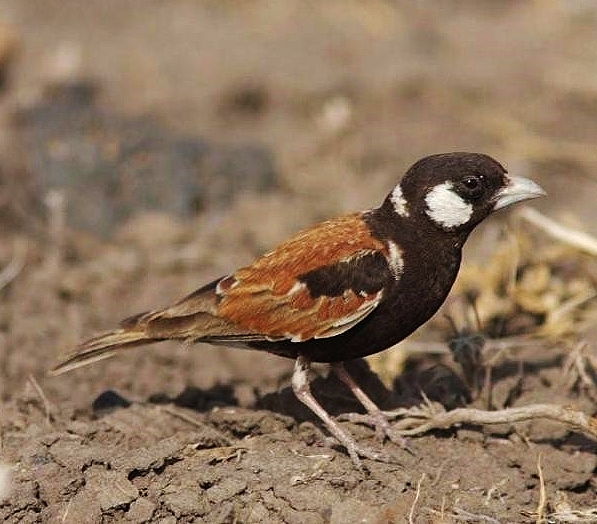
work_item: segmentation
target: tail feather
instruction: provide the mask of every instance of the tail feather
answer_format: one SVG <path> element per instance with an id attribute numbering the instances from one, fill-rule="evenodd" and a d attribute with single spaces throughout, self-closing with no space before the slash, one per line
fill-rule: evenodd
<path id="1" fill-rule="evenodd" d="M 148 338 L 144 331 L 136 330 L 121 329 L 114 331 L 99 335 L 82 343 L 69 355 L 57 365 L 49 371 L 51 375 L 58 375 L 77 368 L 105 359 L 109 358 L 119 353 L 122 349 L 131 348 L 161 340 L 159 339 Z"/>
<path id="2" fill-rule="evenodd" d="M 216 344 L 235 343 L 241 344 L 250 341 L 264 340 L 263 336 L 248 331 L 217 315 L 215 287 L 218 281 L 214 281 L 172 306 L 161 310 L 144 312 L 130 317 L 122 321 L 118 329 L 97 336 L 82 343 L 70 354 L 50 371 L 50 375 L 57 375 L 117 355 L 121 350 L 170 339 L 193 341 L 204 341 Z"/>
<path id="3" fill-rule="evenodd" d="M 78 346 L 57 365 L 48 372 L 52 375 L 58 375 L 77 368 L 111 357 L 127 349 L 155 342 L 167 340 L 206 341 L 214 344 L 237 343 L 259 340 L 263 340 L 263 336 L 253 334 L 238 328 L 224 319 L 220 318 L 209 313 L 201 312 L 186 316 L 172 316 L 170 310 L 149 312 L 130 317 L 122 322 L 119 329 L 102 334 L 83 342 Z"/>

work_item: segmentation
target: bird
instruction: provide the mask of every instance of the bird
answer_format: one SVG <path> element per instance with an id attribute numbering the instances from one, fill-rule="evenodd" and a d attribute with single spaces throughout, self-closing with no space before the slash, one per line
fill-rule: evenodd
<path id="1" fill-rule="evenodd" d="M 170 306 L 132 316 L 122 321 L 118 328 L 82 342 L 49 372 L 55 375 L 116 355 L 129 348 L 172 339 L 264 351 L 295 360 L 291 383 L 295 396 L 313 412 L 346 451 L 357 469 L 362 467 L 361 458 L 384 460 L 384 452 L 362 445 L 326 411 L 310 390 L 309 371 L 312 362 L 328 363 L 333 371 L 363 405 L 379 436 L 398 442 L 386 417 L 346 370 L 344 362 L 380 352 L 403 340 L 432 317 L 446 299 L 459 271 L 463 245 L 475 227 L 494 212 L 515 203 L 545 195 L 542 187 L 528 178 L 510 175 L 502 165 L 491 157 L 482 153 L 451 152 L 428 156 L 415 162 L 378 207 L 329 219 L 299 232 L 253 262 L 207 284 Z"/>

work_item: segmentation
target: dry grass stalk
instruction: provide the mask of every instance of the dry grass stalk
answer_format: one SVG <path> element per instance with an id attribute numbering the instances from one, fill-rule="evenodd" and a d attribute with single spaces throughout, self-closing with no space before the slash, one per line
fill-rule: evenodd
<path id="1" fill-rule="evenodd" d="M 50 403 L 48 399 L 43 390 L 33 375 L 30 374 L 28 377 L 28 381 L 31 385 L 37 394 L 40 398 L 44 407 L 44 411 L 47 424 L 51 426 L 52 418 L 52 408 Z"/>
<path id="2" fill-rule="evenodd" d="M 570 245 L 574 248 L 597 257 L 597 239 L 586 233 L 564 225 L 550 218 L 531 207 L 525 206 L 518 211 L 517 215 L 537 227 L 557 241 Z"/>
<path id="3" fill-rule="evenodd" d="M 499 520 L 488 515 L 479 514 L 475 514 L 458 507 L 454 507 L 451 513 L 446 513 L 442 508 L 442 511 L 438 511 L 433 509 L 427 509 L 428 513 L 439 516 L 439 523 L 445 523 L 462 522 L 469 523 L 474 522 L 492 524 L 501 524 Z"/>
<path id="4" fill-rule="evenodd" d="M 540 487 L 539 500 L 536 512 L 536 524 L 541 524 L 544 519 L 544 515 L 547 503 L 547 499 L 545 487 L 545 482 L 541 462 L 541 455 L 539 453 L 537 461 L 537 467 Z"/>
<path id="5" fill-rule="evenodd" d="M 13 281 L 21 272 L 25 264 L 27 250 L 27 246 L 25 242 L 15 242 L 15 252 L 12 259 L 0 272 L 0 290 L 3 289 Z"/>
<path id="6" fill-rule="evenodd" d="M 563 386 L 565 390 L 571 390 L 577 388 L 593 400 L 597 402 L 597 384 L 595 380 L 597 376 L 597 356 L 586 340 L 581 340 L 567 355 L 562 367 Z"/>
<path id="7" fill-rule="evenodd" d="M 421 486 L 427 474 L 423 473 L 417 483 L 415 496 L 409 512 L 409 524 L 414 524 L 415 511 L 416 505 L 419 499 L 421 490 Z"/>

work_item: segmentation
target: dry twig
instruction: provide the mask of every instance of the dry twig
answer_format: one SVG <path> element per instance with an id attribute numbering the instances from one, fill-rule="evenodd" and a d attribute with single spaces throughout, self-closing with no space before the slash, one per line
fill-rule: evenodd
<path id="1" fill-rule="evenodd" d="M 393 426 L 398 433 L 404 436 L 412 436 L 421 434 L 434 429 L 443 429 L 464 424 L 485 425 L 514 423 L 537 419 L 547 419 L 563 423 L 597 441 L 597 419 L 571 408 L 548 404 L 536 404 L 493 411 L 488 411 L 471 408 L 458 408 L 447 412 L 439 403 L 427 401 L 424 405 L 411 408 L 384 412 L 387 417 L 394 419 L 399 419 Z M 354 422 L 365 422 L 365 417 L 361 420 L 356 416 L 350 419 Z"/>
<path id="2" fill-rule="evenodd" d="M 597 384 L 594 378 L 597 373 L 597 356 L 591 354 L 591 349 L 588 343 L 583 340 L 577 344 L 573 350 L 569 352 L 562 367 L 563 385 L 566 389 L 571 389 L 578 386 L 582 388 L 592 400 L 597 399 Z"/>
<path id="3" fill-rule="evenodd" d="M 68 502 L 68 503 L 62 516 L 61 522 L 64 523 L 68 521 L 67 519 L 68 519 L 70 509 L 73 499 L 71 498 Z"/>
<path id="4" fill-rule="evenodd" d="M 535 209 L 530 207 L 524 207 L 518 211 L 518 215 L 524 219 L 537 227 L 555 239 L 572 246 L 591 255 L 597 256 L 597 239 L 586 233 L 566 226 L 544 215 Z"/>
<path id="5" fill-rule="evenodd" d="M 538 474 L 540 487 L 539 500 L 536 512 L 536 524 L 540 524 L 543 522 L 547 501 L 545 486 L 545 482 L 541 462 L 541 454 L 538 455 L 537 464 Z"/>
<path id="6" fill-rule="evenodd" d="M 22 270 L 25 264 L 26 254 L 26 245 L 23 243 L 15 243 L 15 253 L 12 259 L 0 272 L 0 289 L 2 289 L 12 282 L 19 274 Z"/>
<path id="7" fill-rule="evenodd" d="M 522 511 L 521 514 L 526 517 L 531 518 L 535 517 L 537 523 L 541 524 L 548 523 L 563 523 L 594 524 L 597 520 L 597 506 L 589 507 L 574 510 L 568 500 L 566 492 L 558 491 L 554 494 L 553 499 L 550 505 L 555 510 L 540 517 L 538 512 L 530 512 Z"/>
<path id="8" fill-rule="evenodd" d="M 415 508 L 417 503 L 420 496 L 421 486 L 427 474 L 423 473 L 422 474 L 420 478 L 417 482 L 417 484 L 415 496 L 409 512 L 409 524 L 413 524 L 414 522 L 414 518 Z"/>
<path id="9" fill-rule="evenodd" d="M 567 498 L 567 494 L 562 491 L 555 492 L 553 504 L 554 511 L 547 515 L 547 519 L 553 522 L 580 523 L 593 523 L 597 522 L 597 506 L 583 508 L 577 509 L 573 509 Z"/>
<path id="10" fill-rule="evenodd" d="M 466 523 L 475 522 L 484 522 L 490 524 L 500 524 L 500 521 L 490 516 L 481 514 L 475 514 L 458 507 L 454 507 L 453 511 L 449 513 L 445 513 L 443 509 L 439 511 L 432 509 L 427 509 L 428 513 L 439 516 L 440 517 L 439 522 L 468 522 Z M 448 521 L 446 520 L 446 516 L 451 519 Z"/>
<path id="11" fill-rule="evenodd" d="M 45 416 L 46 418 L 46 422 L 51 426 L 52 416 L 52 410 L 51 405 L 47 397 L 43 391 L 41 387 L 33 375 L 29 373 L 28 380 L 40 398 L 44 407 Z"/>
<path id="12" fill-rule="evenodd" d="M 469 512 L 461 508 L 455 507 L 453 517 L 456 520 L 467 522 L 483 522 L 491 524 L 500 524 L 500 521 L 490 516 L 481 514 L 477 514 Z"/>
<path id="13" fill-rule="evenodd" d="M 167 405 L 163 406 L 160 406 L 160 410 L 170 415 L 186 422 L 196 427 L 205 428 L 206 424 L 195 417 L 190 415 L 179 409 L 173 406 Z"/>
<path id="14" fill-rule="evenodd" d="M 160 410 L 170 415 L 194 426 L 203 429 L 208 428 L 210 432 L 220 438 L 223 442 L 232 443 L 232 440 L 222 433 L 213 428 L 210 427 L 196 417 L 193 416 L 186 413 L 182 410 L 174 406 L 166 405 L 160 407 Z"/>

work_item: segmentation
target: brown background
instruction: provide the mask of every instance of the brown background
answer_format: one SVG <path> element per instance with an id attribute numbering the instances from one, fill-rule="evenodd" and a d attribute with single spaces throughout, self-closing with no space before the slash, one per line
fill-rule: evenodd
<path id="1" fill-rule="evenodd" d="M 5 80 L 0 97 L 0 148 L 3 174 L 1 266 L 16 258 L 25 262 L 0 295 L 0 442 L 3 462 L 13 467 L 13 493 L 0 512 L 9 521 L 113 522 L 127 520 L 139 522 L 406 522 L 419 480 L 423 479 L 414 521 L 520 522 L 538 505 L 537 455 L 541 452 L 551 510 L 563 495 L 572 508 L 588 508 L 597 498 L 595 444 L 549 424 L 517 433 L 441 432 L 412 440 L 413 457 L 389 445 L 400 465 L 371 464 L 370 476 L 354 471 L 343 452 L 322 446 L 322 433 L 306 414 L 287 406 L 290 363 L 272 356 L 211 347 L 164 344 L 56 378 L 45 377 L 45 370 L 78 340 L 135 312 L 163 305 L 245 262 L 303 226 L 338 213 L 377 205 L 409 165 L 425 154 L 454 150 L 486 151 L 514 172 L 534 178 L 548 190 L 549 198 L 532 206 L 594 234 L 597 165 L 597 11 L 592 2 L 511 0 L 502 2 L 298 1 L 239 1 L 3 0 L 0 4 L 0 51 L 15 49 L 3 66 Z M 131 119 L 148 114 L 172 135 L 200 137 L 221 145 L 257 144 L 269 149 L 276 166 L 278 189 L 270 193 L 244 192 L 225 205 L 213 206 L 188 219 L 148 212 L 116 227 L 108 239 L 52 222 L 52 213 L 18 200 L 29 186 L 30 153 L 15 122 L 15 112 L 38 105 L 49 85 L 90 80 L 98 87 L 96 109 Z M 561 355 L 525 383 L 521 403 L 544 400 L 576 405 L 590 413 L 595 406 L 547 387 L 560 372 Z M 488 257 L 504 213 L 476 232 L 465 260 Z M 133 405 L 105 413 L 91 408 L 95 398 L 111 389 Z M 330 404 L 349 396 L 330 380 L 320 386 Z M 199 422 L 193 424 L 167 411 L 173 398 L 177 409 Z M 352 431 L 368 439 L 372 433 L 354 426 Z M 542 360 L 541 346 L 528 358 Z"/>

